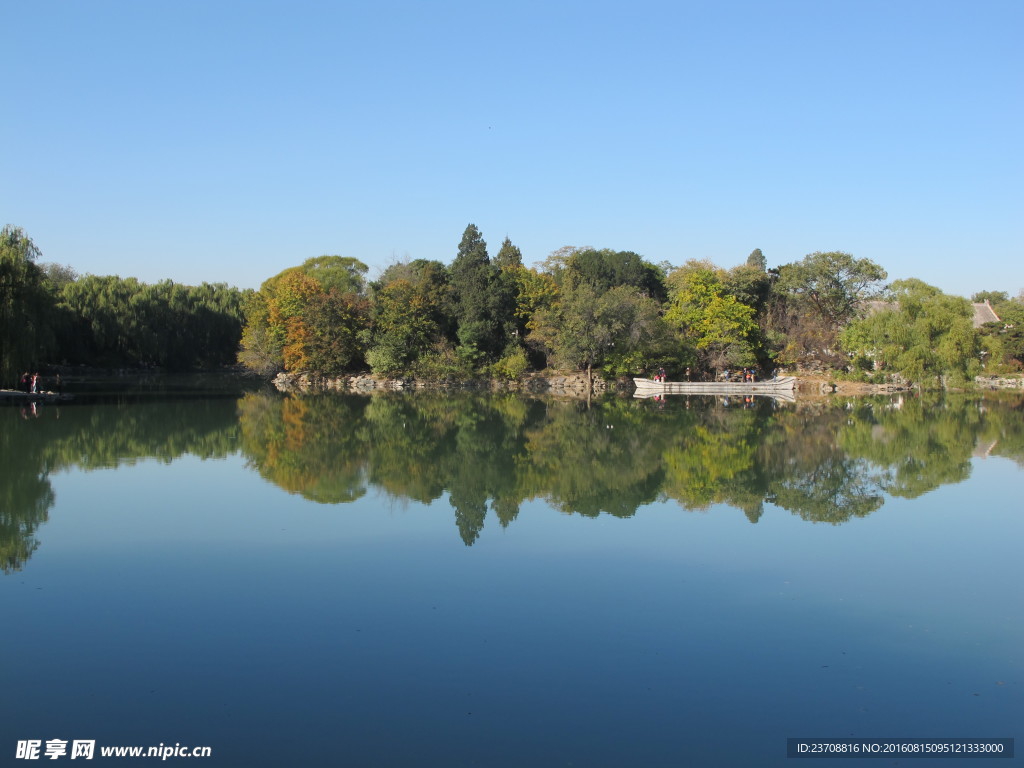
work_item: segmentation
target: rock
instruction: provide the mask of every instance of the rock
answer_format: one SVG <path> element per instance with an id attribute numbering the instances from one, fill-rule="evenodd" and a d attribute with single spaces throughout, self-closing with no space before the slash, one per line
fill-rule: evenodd
<path id="1" fill-rule="evenodd" d="M 628 378 L 610 382 L 595 377 L 591 391 L 585 371 L 552 376 L 532 375 L 519 380 L 490 379 L 448 380 L 422 380 L 410 378 L 380 379 L 367 374 L 361 374 L 342 377 L 328 377 L 311 373 L 279 373 L 271 382 L 281 392 L 296 392 L 345 391 L 365 393 L 381 390 L 403 391 L 411 389 L 453 391 L 517 391 L 575 397 L 588 397 L 588 392 L 597 395 L 610 391 L 632 392 L 633 382 Z"/>

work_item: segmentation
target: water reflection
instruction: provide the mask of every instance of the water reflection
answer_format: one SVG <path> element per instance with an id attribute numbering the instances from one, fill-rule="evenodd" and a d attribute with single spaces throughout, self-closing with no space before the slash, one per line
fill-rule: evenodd
<path id="1" fill-rule="evenodd" d="M 87 405 L 66 407 L 42 406 L 30 412 L 14 408 L 0 410 L 3 427 L 0 432 L 0 568 L 7 574 L 21 569 L 39 545 L 35 533 L 46 520 L 56 497 L 50 482 L 51 474 L 73 468 L 88 470 L 116 467 L 143 459 L 153 459 L 168 462 L 187 453 L 204 458 L 222 457 L 237 450 L 238 421 L 234 398 L 201 400 L 165 400 L 147 403 Z"/>
<path id="2" fill-rule="evenodd" d="M 20 569 L 39 545 L 36 535 L 55 500 L 48 476 L 65 468 L 110 468 L 148 457 L 168 462 L 186 453 L 208 459 L 242 451 L 250 467 L 281 488 L 319 503 L 342 504 L 360 499 L 372 487 L 397 498 L 429 503 L 447 494 L 460 538 L 469 546 L 479 538 L 489 510 L 503 527 L 514 522 L 524 501 L 541 497 L 564 514 L 632 516 L 641 505 L 671 499 L 687 510 L 704 510 L 718 503 L 733 506 L 756 524 L 768 502 L 808 521 L 837 524 L 875 512 L 888 496 L 912 498 L 969 477 L 972 455 L 1006 456 L 1024 466 L 1024 398 L 963 396 L 865 398 L 783 406 L 766 398 L 724 401 L 707 397 L 661 400 L 609 399 L 592 404 L 505 396 L 416 394 L 298 397 L 261 393 L 235 398 L 44 408 L 31 417 L 5 408 L 0 441 L 0 567 L 7 573 Z"/>
<path id="3" fill-rule="evenodd" d="M 914 498 L 941 485 L 966 480 L 977 445 L 1024 464 L 1024 425 L 1020 398 L 940 397 L 861 398 L 782 407 L 768 399 L 724 404 L 713 397 L 664 402 L 611 399 L 590 406 L 577 402 L 530 400 L 512 396 L 443 396 L 422 393 L 366 397 L 284 397 L 249 395 L 239 402 L 244 450 L 256 470 L 268 480 L 318 502 L 335 503 L 358 499 L 371 485 L 394 496 L 429 503 L 447 492 L 461 537 L 468 546 L 479 537 L 489 508 L 504 527 L 514 520 L 523 500 L 541 497 L 560 511 L 591 516 L 603 513 L 628 518 L 642 505 L 658 500 L 674 500 L 687 510 L 704 510 L 717 503 L 737 507 L 755 524 L 768 501 L 809 521 L 838 524 L 877 511 L 887 495 Z"/>

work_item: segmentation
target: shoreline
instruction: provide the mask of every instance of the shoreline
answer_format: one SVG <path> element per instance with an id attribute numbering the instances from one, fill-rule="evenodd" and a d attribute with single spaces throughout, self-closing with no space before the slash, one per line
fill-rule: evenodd
<path id="1" fill-rule="evenodd" d="M 312 373 L 279 373 L 271 379 L 271 384 L 281 392 L 303 393 L 332 392 L 368 393 L 376 391 L 451 391 L 514 392 L 582 397 L 603 395 L 607 393 L 632 394 L 635 388 L 631 378 L 608 380 L 595 377 L 589 387 L 586 372 L 577 371 L 558 374 L 534 374 L 515 380 L 483 378 L 460 380 L 425 380 L 412 377 L 378 378 L 367 373 L 335 376 Z M 835 379 L 819 374 L 802 375 L 796 372 L 798 395 L 811 396 L 833 395 L 846 396 L 903 393 L 920 391 L 919 387 L 894 383 L 876 384 Z M 979 391 L 1024 391 L 1024 376 L 979 376 L 974 379 L 974 387 Z M 963 389 L 945 391 L 971 391 Z"/>
<path id="2" fill-rule="evenodd" d="M 833 394 L 844 396 L 887 394 L 904 392 L 921 392 L 921 387 L 912 385 L 892 383 L 876 384 L 832 378 L 819 374 L 802 375 L 797 373 L 798 381 L 797 391 L 804 394 Z M 954 392 L 989 391 L 1017 391 L 1024 392 L 1024 375 L 1015 375 L 1005 376 L 988 375 L 975 377 L 971 386 L 963 387 L 945 387 L 939 391 Z"/>
<path id="3" fill-rule="evenodd" d="M 547 394 L 577 397 L 598 396 L 611 392 L 631 394 L 634 388 L 631 379 L 605 380 L 595 376 L 589 384 L 586 372 L 567 372 L 562 374 L 544 375 L 536 374 L 513 380 L 486 378 L 430 380 L 411 377 L 379 378 L 366 373 L 352 375 L 332 376 L 313 373 L 282 373 L 272 377 L 271 383 L 278 391 L 301 393 L 330 392 L 370 393 L 377 391 L 449 391 L 514 392 L 528 394 Z"/>

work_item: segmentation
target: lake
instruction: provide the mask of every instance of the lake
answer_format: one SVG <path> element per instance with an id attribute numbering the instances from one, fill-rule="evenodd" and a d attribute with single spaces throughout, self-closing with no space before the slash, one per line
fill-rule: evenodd
<path id="1" fill-rule="evenodd" d="M 51 742 L 91 742 L 99 764 L 154 764 L 154 758 L 103 758 L 101 746 L 210 747 L 209 766 L 787 766 L 787 739 L 1014 738 L 1024 722 L 1024 558 L 1024 400 L 1019 396 L 901 396 L 780 403 L 765 398 L 613 398 L 587 403 L 502 395 L 387 394 L 289 397 L 272 394 L 162 391 L 142 397 L 101 397 L 58 407 L 0 408 L 0 604 L 4 612 L 0 764 L 17 764 L 35 740 L 42 760 Z M 811 765 L 893 765 L 905 762 L 832 758 Z M 966 758 L 952 765 L 1015 763 Z"/>

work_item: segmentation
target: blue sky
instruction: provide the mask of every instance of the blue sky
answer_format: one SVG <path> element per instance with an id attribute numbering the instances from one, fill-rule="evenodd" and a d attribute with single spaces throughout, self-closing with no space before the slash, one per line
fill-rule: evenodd
<path id="1" fill-rule="evenodd" d="M 817 251 L 842 250 L 881 264 L 893 279 L 917 277 L 950 293 L 1024 289 L 1024 204 L 1021 126 L 1024 122 L 1024 2 L 1009 0 L 702 2 L 346 2 L 198 0 L 0 1 L 4 35 L 1 221 L 23 227 L 49 260 L 89 273 L 254 287 L 283 269 L 324 253 L 352 256 L 369 265 L 371 277 L 396 259 L 427 258 L 450 263 L 467 222 L 478 225 L 494 254 L 507 234 L 533 264 L 564 244 L 636 251 L 652 262 L 705 258 L 729 268 L 760 247 L 773 267 Z"/>

